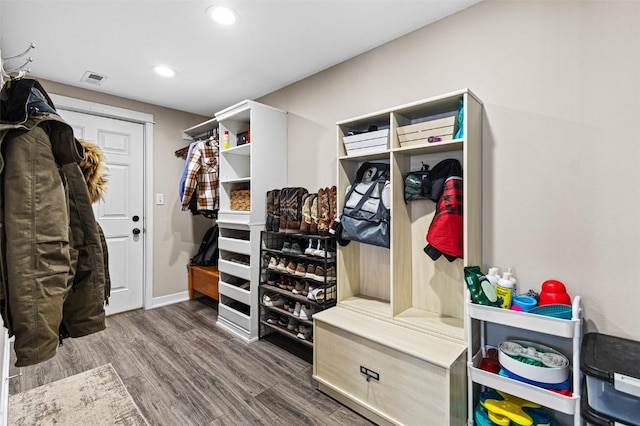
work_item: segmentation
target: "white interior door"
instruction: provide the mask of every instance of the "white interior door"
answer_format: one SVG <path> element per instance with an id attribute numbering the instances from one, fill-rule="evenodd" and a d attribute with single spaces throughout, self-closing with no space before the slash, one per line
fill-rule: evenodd
<path id="1" fill-rule="evenodd" d="M 75 136 L 92 142 L 99 146 L 107 161 L 107 188 L 104 200 L 93 205 L 94 212 L 105 234 L 109 253 L 109 270 L 111 278 L 111 295 L 106 311 L 107 315 L 143 307 L 143 286 L 144 246 L 143 242 L 144 222 L 143 208 L 144 204 L 144 126 L 138 123 L 57 109 L 62 118 L 73 127 Z"/>

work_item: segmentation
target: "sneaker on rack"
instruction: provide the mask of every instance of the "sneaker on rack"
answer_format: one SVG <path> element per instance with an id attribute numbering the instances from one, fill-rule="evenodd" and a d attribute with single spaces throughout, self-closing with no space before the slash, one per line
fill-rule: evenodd
<path id="1" fill-rule="evenodd" d="M 317 265 L 314 273 L 315 275 L 313 279 L 316 281 L 320 282 L 324 282 L 325 280 L 325 272 L 324 268 L 320 265 Z"/>
<path id="2" fill-rule="evenodd" d="M 308 247 L 305 249 L 304 254 L 307 255 L 311 256 L 315 250 L 315 249 L 313 246 L 313 239 L 310 238 Z"/>
<path id="3" fill-rule="evenodd" d="M 308 289 L 307 292 L 307 298 L 310 300 L 315 300 L 315 298 L 313 294 L 314 290 L 318 287 L 314 284 L 310 284 Z"/>
<path id="4" fill-rule="evenodd" d="M 293 315 L 297 317 L 301 316 L 300 315 L 301 308 L 302 306 L 300 302 L 296 302 L 295 305 Z"/>
<path id="5" fill-rule="evenodd" d="M 295 262 L 291 261 L 287 264 L 286 268 L 286 272 L 293 274 L 295 274 L 296 268 L 297 268 L 297 264 Z"/>
<path id="6" fill-rule="evenodd" d="M 281 250 L 281 252 L 287 254 L 291 254 L 291 242 L 287 241 L 285 241 Z"/>
<path id="7" fill-rule="evenodd" d="M 321 240 L 318 240 L 317 247 L 313 252 L 313 256 L 324 258 L 325 256 L 325 251 L 326 250 L 322 249 Z"/>
<path id="8" fill-rule="evenodd" d="M 277 276 L 273 274 L 269 274 L 268 278 L 267 279 L 267 284 L 275 286 L 276 284 L 277 286 Z"/>
<path id="9" fill-rule="evenodd" d="M 283 257 L 284 258 L 280 258 L 277 266 L 276 269 L 280 271 L 286 271 L 287 260 Z"/>
<path id="10" fill-rule="evenodd" d="M 313 307 L 305 305 L 302 305 L 299 316 L 301 320 L 310 320 L 312 317 L 313 313 L 317 312 L 316 311 Z"/>
<path id="11" fill-rule="evenodd" d="M 291 291 L 295 294 L 302 294 L 302 292 L 304 289 L 304 285 L 305 285 L 304 281 L 300 280 L 296 280 L 294 289 Z"/>
<path id="12" fill-rule="evenodd" d="M 278 287 L 282 289 L 287 289 L 287 285 L 286 278 L 288 277 L 280 276 L 279 278 Z"/>
<path id="13" fill-rule="evenodd" d="M 299 322 L 295 319 L 294 318 L 290 318 L 287 327 L 287 329 L 293 332 L 298 331 L 299 327 Z"/>
<path id="14" fill-rule="evenodd" d="M 268 268 L 268 269 L 277 270 L 278 263 L 278 259 L 277 258 L 272 256 L 269 261 Z"/>
<path id="15" fill-rule="evenodd" d="M 284 302 L 284 298 L 280 297 L 277 293 L 267 293 L 263 295 L 263 303 L 265 306 L 272 307 L 280 307 L 284 306 L 285 300 Z"/>
<path id="16" fill-rule="evenodd" d="M 291 291 L 295 288 L 295 284 L 292 278 L 290 277 L 286 277 L 286 289 L 290 291 Z"/>
<path id="17" fill-rule="evenodd" d="M 289 317 L 285 315 L 281 315 L 278 320 L 278 325 L 285 326 L 287 326 L 289 321 Z"/>
<path id="18" fill-rule="evenodd" d="M 325 299 L 325 289 L 321 287 L 319 288 L 315 288 L 312 290 L 310 289 L 307 297 L 308 297 L 309 300 L 313 300 L 319 303 L 324 303 Z"/>
<path id="19" fill-rule="evenodd" d="M 304 283 L 304 287 L 301 294 L 304 296 L 307 296 L 309 291 L 309 284 L 310 283 L 306 282 Z"/>
<path id="20" fill-rule="evenodd" d="M 303 252 L 299 244 L 300 243 L 294 242 L 291 245 L 291 247 L 290 254 L 295 255 L 303 255 Z"/>
<path id="21" fill-rule="evenodd" d="M 336 281 L 336 269 L 334 266 L 330 266 L 326 271 L 326 274 L 325 274 L 327 282 L 331 282 Z"/>
<path id="22" fill-rule="evenodd" d="M 306 267 L 303 263 L 299 263 L 296 268 L 295 271 L 295 275 L 303 277 L 307 276 L 306 275 Z"/>
<path id="23" fill-rule="evenodd" d="M 316 279 L 315 273 L 315 269 L 316 267 L 314 264 L 310 263 L 309 263 L 305 274 L 305 278 L 310 279 Z"/>
<path id="24" fill-rule="evenodd" d="M 299 326 L 299 332 L 296 337 L 302 340 L 312 340 L 313 334 L 313 326 L 309 325 L 301 324 Z"/>
<path id="25" fill-rule="evenodd" d="M 272 324 L 277 324 L 278 322 L 278 315 L 272 312 L 271 312 L 268 314 L 267 323 Z"/>

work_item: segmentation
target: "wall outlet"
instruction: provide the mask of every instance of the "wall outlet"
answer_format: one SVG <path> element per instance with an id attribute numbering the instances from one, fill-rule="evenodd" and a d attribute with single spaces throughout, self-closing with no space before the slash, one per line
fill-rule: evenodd
<path id="1" fill-rule="evenodd" d="M 156 196 L 156 205 L 164 205 L 164 194 L 162 193 L 157 193 Z"/>

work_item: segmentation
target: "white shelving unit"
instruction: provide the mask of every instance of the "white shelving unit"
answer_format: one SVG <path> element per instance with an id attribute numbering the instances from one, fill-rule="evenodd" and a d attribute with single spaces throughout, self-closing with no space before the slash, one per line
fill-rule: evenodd
<path id="1" fill-rule="evenodd" d="M 417 424 L 462 425 L 467 423 L 466 335 L 464 266 L 482 263 L 482 103 L 470 90 L 459 91 L 337 122 L 338 164 L 338 211 L 342 211 L 345 192 L 363 161 L 389 162 L 391 174 L 391 243 L 389 249 L 355 242 L 338 249 L 338 306 L 314 315 L 314 377 L 319 383 L 319 389 L 379 424 Z M 405 203 L 403 177 L 406 173 L 420 169 L 423 162 L 432 167 L 449 157 L 459 160 L 463 170 L 463 258 L 450 263 L 443 257 L 434 261 L 424 253 L 425 236 L 435 213 L 436 204 L 428 199 Z M 464 108 L 463 137 L 431 143 L 426 139 L 403 146 L 398 139 L 397 128 L 430 120 L 437 116 L 457 114 L 461 103 Z M 348 156 L 343 140 L 349 131 L 366 131 L 371 126 L 389 130 L 388 144 L 377 151 Z"/>
<path id="2" fill-rule="evenodd" d="M 572 309 L 572 319 L 568 320 L 480 305 L 472 303 L 467 295 L 467 338 L 468 344 L 467 357 L 469 389 L 468 400 L 469 424 L 474 425 L 473 411 L 477 402 L 477 394 L 473 391 L 474 383 L 494 389 L 537 403 L 551 410 L 561 424 L 578 426 L 582 424 L 580 412 L 580 368 L 581 322 L 581 296 L 574 297 Z M 553 349 L 559 349 L 571 360 L 572 374 L 572 396 L 566 396 L 532 385 L 482 370 L 479 366 L 487 347 L 496 347 L 505 338 L 524 338 L 546 344 L 550 341 L 554 342 Z M 472 320 L 479 320 L 479 336 L 473 333 Z M 495 332 L 488 330 L 487 324 L 499 325 Z"/>
<path id="3" fill-rule="evenodd" d="M 259 305 L 258 301 L 260 270 L 260 233 L 264 228 L 266 213 L 266 192 L 271 189 L 285 187 L 287 179 L 287 113 L 248 99 L 214 114 L 219 125 L 220 145 L 219 180 L 220 208 L 217 221 L 220 231 L 219 245 L 220 255 L 218 269 L 220 273 L 219 284 L 219 307 L 218 324 L 248 341 L 258 340 L 259 327 Z M 250 188 L 250 211 L 231 210 L 231 191 Z M 238 134 L 250 131 L 250 142 L 238 146 Z M 229 147 L 224 150 L 223 137 L 225 131 L 229 131 Z M 248 290 L 239 286 L 246 281 L 251 282 Z"/>

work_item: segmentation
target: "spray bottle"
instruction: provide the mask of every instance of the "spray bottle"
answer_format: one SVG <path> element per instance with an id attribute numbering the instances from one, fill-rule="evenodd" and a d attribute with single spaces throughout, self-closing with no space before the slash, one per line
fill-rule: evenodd
<path id="1" fill-rule="evenodd" d="M 223 142 L 223 148 L 224 150 L 229 149 L 229 131 L 227 130 L 224 131 Z"/>

